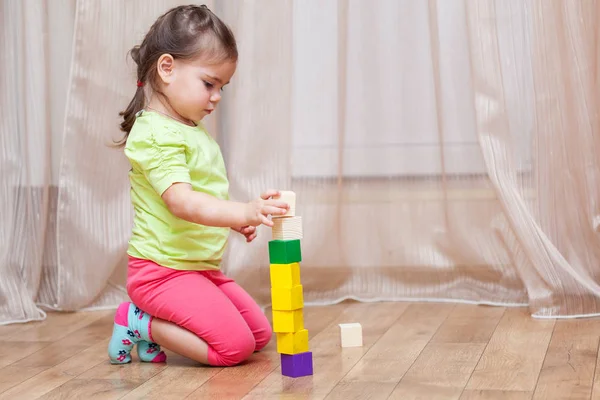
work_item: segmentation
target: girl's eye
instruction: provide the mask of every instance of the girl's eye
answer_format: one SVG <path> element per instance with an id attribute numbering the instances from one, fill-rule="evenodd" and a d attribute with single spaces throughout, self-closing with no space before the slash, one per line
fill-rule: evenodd
<path id="1" fill-rule="evenodd" d="M 205 81 L 203 81 L 203 82 L 208 90 L 212 90 L 215 86 L 215 85 L 209 82 Z M 222 87 L 219 89 L 221 93 L 222 92 L 224 91 L 224 87 Z"/>

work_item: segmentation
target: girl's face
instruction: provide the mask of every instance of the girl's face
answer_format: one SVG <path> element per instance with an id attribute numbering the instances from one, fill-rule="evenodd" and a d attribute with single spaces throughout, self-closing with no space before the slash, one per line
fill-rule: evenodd
<path id="1" fill-rule="evenodd" d="M 197 123 L 214 110 L 221 99 L 221 92 L 224 86 L 228 84 L 236 69 L 236 62 L 226 62 L 219 64 L 207 64 L 199 60 L 173 60 L 170 55 L 160 57 L 158 65 L 158 72 L 163 84 L 162 91 L 168 99 L 171 107 L 181 116 Z"/>

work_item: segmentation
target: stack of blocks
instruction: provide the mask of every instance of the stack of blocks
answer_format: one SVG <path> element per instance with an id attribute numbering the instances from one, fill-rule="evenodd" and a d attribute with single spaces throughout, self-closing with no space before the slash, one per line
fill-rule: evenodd
<path id="1" fill-rule="evenodd" d="M 279 198 L 290 205 L 289 212 L 282 216 L 273 217 L 273 239 L 269 243 L 270 274 L 273 321 L 273 329 L 276 334 L 277 342 L 277 350 L 280 354 L 282 376 L 295 377 L 313 375 L 313 365 L 312 354 L 309 350 L 308 339 L 308 331 L 304 328 L 303 307 L 304 309 L 303 292 L 300 275 L 302 227 L 301 217 L 295 215 L 296 196 L 294 192 L 286 191 L 281 191 Z"/>

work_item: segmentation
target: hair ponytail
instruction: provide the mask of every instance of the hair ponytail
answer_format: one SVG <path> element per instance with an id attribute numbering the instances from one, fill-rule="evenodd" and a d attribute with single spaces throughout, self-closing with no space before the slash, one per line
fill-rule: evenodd
<path id="1" fill-rule="evenodd" d="M 123 117 L 123 121 L 120 125 L 122 131 L 125 132 L 125 136 L 119 144 L 124 145 L 131 130 L 135 121 L 137 113 L 144 108 L 145 102 L 145 97 L 143 87 L 139 86 L 135 92 L 134 96 L 125 110 L 118 114 Z"/>
<path id="2" fill-rule="evenodd" d="M 121 141 L 116 144 L 120 147 L 125 145 L 129 134 L 134 124 L 136 118 L 136 114 L 144 108 L 145 104 L 145 96 L 142 77 L 140 75 L 141 70 L 140 65 L 140 46 L 136 46 L 131 49 L 129 53 L 136 64 L 137 65 L 138 79 L 137 89 L 132 99 L 124 111 L 119 112 L 119 115 L 124 118 L 120 126 L 120 128 L 125 134 Z"/>

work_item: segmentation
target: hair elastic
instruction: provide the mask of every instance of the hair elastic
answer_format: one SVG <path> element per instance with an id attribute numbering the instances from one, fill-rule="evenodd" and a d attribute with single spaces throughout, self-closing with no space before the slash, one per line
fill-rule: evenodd
<path id="1" fill-rule="evenodd" d="M 143 86 L 144 84 L 143 82 L 138 80 L 137 82 L 137 86 L 138 88 Z"/>

